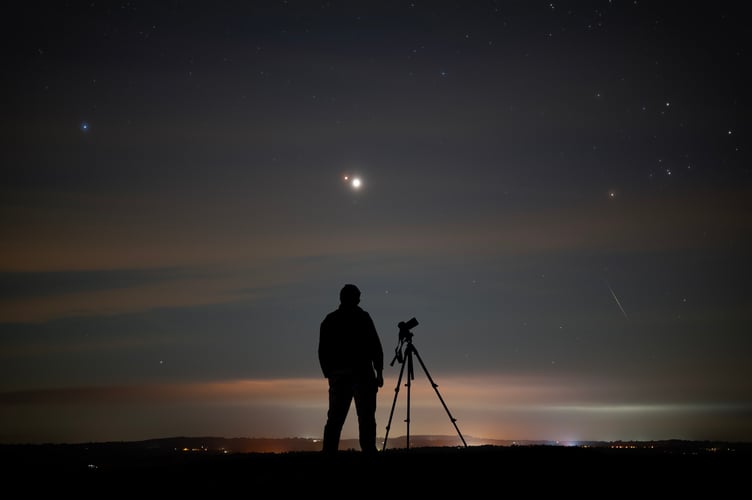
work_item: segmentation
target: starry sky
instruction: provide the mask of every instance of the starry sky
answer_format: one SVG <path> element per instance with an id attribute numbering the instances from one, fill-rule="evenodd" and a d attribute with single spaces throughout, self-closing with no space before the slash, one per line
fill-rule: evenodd
<path id="1" fill-rule="evenodd" d="M 678 439 L 752 441 L 752 168 L 750 163 L 749 92 L 750 41 L 741 2 L 556 1 L 190 2 L 174 1 L 31 1 L 5 8 L 4 19 L 15 29 L 3 33 L 0 237 L 0 443 L 124 441 L 176 436 L 321 437 L 326 416 L 327 388 L 316 355 L 320 322 L 336 305 L 343 284 L 356 283 L 381 335 L 386 364 L 376 417 L 381 437 L 393 408 L 392 437 L 405 434 L 405 409 L 411 408 L 410 434 L 452 435 L 456 432 L 424 372 L 428 371 L 465 437 L 568 441 Z M 398 322 L 416 317 L 413 342 L 427 370 L 416 364 L 410 401 L 398 383 Z M 342 437 L 358 435 L 353 408 Z"/>

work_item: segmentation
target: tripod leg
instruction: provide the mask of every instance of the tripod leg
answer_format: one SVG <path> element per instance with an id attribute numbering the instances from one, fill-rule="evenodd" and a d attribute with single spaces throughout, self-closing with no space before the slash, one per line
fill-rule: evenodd
<path id="1" fill-rule="evenodd" d="M 464 446 L 467 447 L 465 440 L 460 431 L 456 423 L 456 420 L 451 414 L 441 395 L 438 390 L 438 385 L 434 382 L 417 350 L 412 346 L 411 346 L 414 353 L 418 360 L 437 395 L 451 421 L 457 432 Z"/>
<path id="2" fill-rule="evenodd" d="M 386 431 L 383 444 L 382 451 L 386 450 L 387 441 L 394 411 L 399 391 L 400 386 L 402 379 L 405 367 L 404 361 L 401 367 L 400 372 L 396 386 L 394 390 L 394 396 L 389 418 L 388 422 L 386 426 Z"/>
<path id="3" fill-rule="evenodd" d="M 406 380 L 407 392 L 406 422 L 406 449 L 410 449 L 410 422 L 411 418 L 410 411 L 411 389 L 411 382 L 414 378 L 414 368 L 412 355 L 413 349 L 411 343 L 406 350 L 406 362 L 408 366 L 408 375 Z"/>

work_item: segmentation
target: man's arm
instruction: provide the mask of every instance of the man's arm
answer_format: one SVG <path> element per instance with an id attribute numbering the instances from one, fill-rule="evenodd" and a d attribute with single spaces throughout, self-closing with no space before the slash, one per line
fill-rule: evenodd
<path id="1" fill-rule="evenodd" d="M 372 318 L 368 314 L 368 320 L 370 325 L 369 328 L 371 332 L 372 342 L 372 362 L 375 370 L 378 387 L 383 387 L 383 374 L 384 356 L 381 341 Z"/>
<path id="2" fill-rule="evenodd" d="M 326 319 L 321 324 L 319 333 L 318 354 L 319 363 L 324 377 L 328 378 L 330 365 L 329 360 L 329 354 L 330 350 L 327 344 L 327 334 Z"/>

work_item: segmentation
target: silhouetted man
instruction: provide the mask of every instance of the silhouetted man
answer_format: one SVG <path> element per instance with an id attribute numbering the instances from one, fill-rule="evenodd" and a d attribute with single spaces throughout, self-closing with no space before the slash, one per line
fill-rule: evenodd
<path id="1" fill-rule="evenodd" d="M 383 386 L 383 352 L 381 342 L 370 314 L 360 307 L 360 291 L 354 284 L 346 284 L 340 291 L 340 305 L 336 310 L 328 314 L 321 323 L 318 350 L 319 362 L 324 375 L 328 380 L 329 404 L 323 439 L 323 451 L 332 453 L 338 450 L 341 432 L 353 399 L 357 414 L 359 429 L 359 443 L 362 451 L 368 453 L 376 453 L 376 410 L 378 389 Z"/>

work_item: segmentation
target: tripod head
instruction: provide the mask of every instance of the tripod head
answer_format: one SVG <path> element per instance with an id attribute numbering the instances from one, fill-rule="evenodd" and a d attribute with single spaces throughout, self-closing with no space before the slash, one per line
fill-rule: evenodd
<path id="1" fill-rule="evenodd" d="M 401 365 L 404 362 L 403 349 L 405 342 L 411 345 L 413 334 L 410 330 L 419 324 L 416 318 L 414 317 L 406 322 L 399 322 L 398 325 L 399 330 L 397 347 L 395 349 L 395 356 L 389 366 L 393 366 L 394 362 L 398 360 Z"/>

